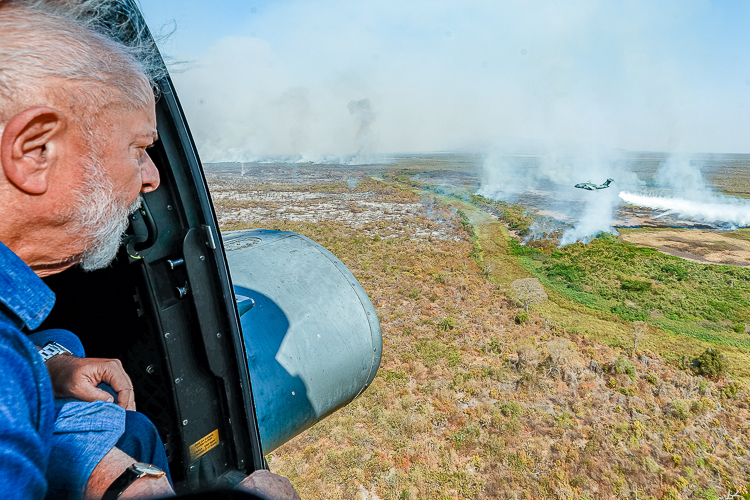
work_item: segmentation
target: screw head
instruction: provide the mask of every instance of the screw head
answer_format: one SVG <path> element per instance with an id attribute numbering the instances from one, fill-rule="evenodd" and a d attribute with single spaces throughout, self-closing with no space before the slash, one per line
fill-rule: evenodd
<path id="1" fill-rule="evenodd" d="M 217 338 L 221 338 L 221 333 L 219 332 L 216 334 Z"/>
<path id="2" fill-rule="evenodd" d="M 146 369 L 146 372 L 149 374 L 153 374 L 156 370 L 154 366 L 155 365 L 148 365 Z"/>
<path id="3" fill-rule="evenodd" d="M 205 259 L 205 256 L 202 255 L 198 258 L 202 261 L 206 260 Z"/>
<path id="4" fill-rule="evenodd" d="M 188 420 L 186 419 L 182 421 L 183 425 L 185 425 L 185 427 L 188 423 Z"/>

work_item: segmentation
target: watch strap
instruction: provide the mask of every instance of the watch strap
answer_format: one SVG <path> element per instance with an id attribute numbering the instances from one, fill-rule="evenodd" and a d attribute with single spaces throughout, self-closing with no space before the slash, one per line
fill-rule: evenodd
<path id="1" fill-rule="evenodd" d="M 159 473 L 151 473 L 138 469 L 139 463 L 134 463 L 126 469 L 118 478 L 113 481 L 104 493 L 101 500 L 117 500 L 124 491 L 138 479 L 145 476 L 160 477 L 164 475 L 164 472 L 153 466 L 146 464 L 149 468 L 159 470 Z"/>

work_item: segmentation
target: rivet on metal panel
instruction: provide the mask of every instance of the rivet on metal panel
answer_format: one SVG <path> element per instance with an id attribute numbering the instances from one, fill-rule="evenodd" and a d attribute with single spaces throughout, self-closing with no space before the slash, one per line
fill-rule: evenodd
<path id="1" fill-rule="evenodd" d="M 170 205 L 167 205 L 167 210 L 171 210 L 170 211 L 174 208 Z"/>
<path id="2" fill-rule="evenodd" d="M 193 471 L 195 467 L 194 465 L 191 465 L 189 468 L 190 471 Z"/>
<path id="3" fill-rule="evenodd" d="M 167 331 L 164 335 L 165 338 L 167 339 L 171 338 L 171 334 L 168 332 Z"/>
<path id="4" fill-rule="evenodd" d="M 221 338 L 221 333 L 219 332 L 216 334 L 217 338 Z"/>
<path id="5" fill-rule="evenodd" d="M 206 260 L 205 259 L 205 256 L 202 255 L 198 258 L 202 261 Z"/>
<path id="6" fill-rule="evenodd" d="M 155 372 L 155 368 L 154 365 L 148 365 L 146 369 L 146 371 L 148 374 L 152 374 Z"/>
<path id="7" fill-rule="evenodd" d="M 179 377 L 175 379 L 175 384 L 177 384 L 181 383 L 182 379 L 182 377 Z"/>
<path id="8" fill-rule="evenodd" d="M 185 427 L 188 423 L 188 420 L 186 419 L 182 422 Z"/>

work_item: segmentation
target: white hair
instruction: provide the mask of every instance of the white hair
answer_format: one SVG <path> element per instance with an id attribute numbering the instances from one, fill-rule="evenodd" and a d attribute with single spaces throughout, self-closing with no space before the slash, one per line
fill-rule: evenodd
<path id="1" fill-rule="evenodd" d="M 146 73 L 153 73 L 154 59 L 159 57 L 155 49 L 150 52 L 156 56 L 137 59 L 135 55 L 146 53 L 137 41 L 143 39 L 142 33 L 130 33 L 132 47 L 110 37 L 117 35 L 117 25 L 111 31 L 110 36 L 104 34 L 105 26 L 100 15 L 104 6 L 111 5 L 112 1 L 92 0 L 79 1 L 7 0 L 0 4 L 0 123 L 4 123 L 14 114 L 30 106 L 39 105 L 67 106 L 75 111 L 73 119 L 91 120 L 91 116 L 112 105 L 133 109 L 147 106 L 153 99 L 152 84 Z M 98 15 L 84 16 L 86 12 L 95 12 L 99 5 Z M 129 34 L 121 26 L 121 35 Z"/>
<path id="2" fill-rule="evenodd" d="M 67 108 L 67 114 L 77 125 L 89 147 L 88 154 L 83 158 L 84 176 L 82 183 L 73 193 L 73 202 L 62 218 L 70 222 L 68 232 L 79 235 L 87 242 L 82 255 L 78 256 L 84 270 L 91 270 L 108 266 L 120 246 L 121 237 L 128 225 L 128 216 L 142 204 L 140 196 L 128 206 L 117 200 L 113 184 L 101 165 L 103 137 L 98 137 L 97 119 L 112 106 L 134 110 L 153 105 L 155 81 L 167 73 L 145 26 L 130 15 L 125 2 L 116 0 L 0 0 L 0 130 L 13 115 L 29 107 L 43 105 Z"/>

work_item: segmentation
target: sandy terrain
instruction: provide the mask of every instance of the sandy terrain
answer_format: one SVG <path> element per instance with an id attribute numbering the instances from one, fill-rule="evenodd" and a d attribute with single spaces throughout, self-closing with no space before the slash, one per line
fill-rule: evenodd
<path id="1" fill-rule="evenodd" d="M 733 265 L 744 267 L 750 267 L 750 241 L 732 238 L 723 233 L 698 230 L 666 230 L 662 231 L 648 231 L 638 232 L 622 235 L 623 240 L 639 245 L 654 248 L 664 253 L 680 257 L 692 261 L 704 263 Z"/>

